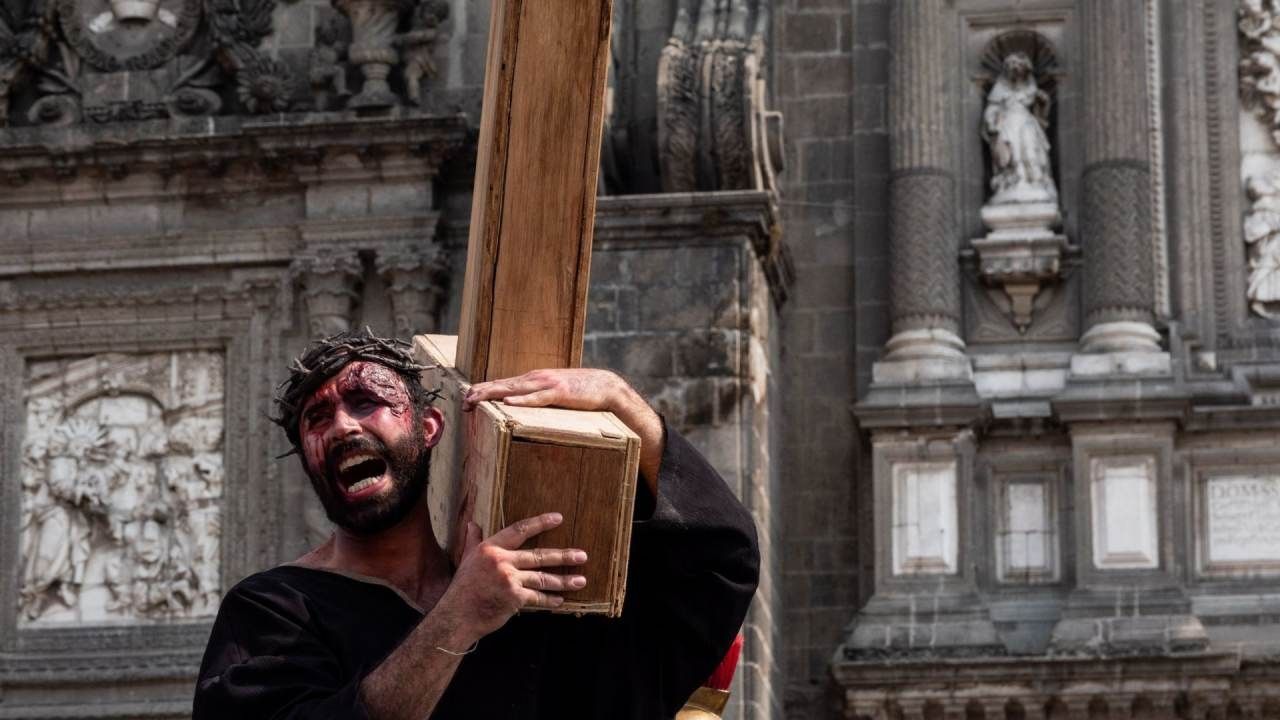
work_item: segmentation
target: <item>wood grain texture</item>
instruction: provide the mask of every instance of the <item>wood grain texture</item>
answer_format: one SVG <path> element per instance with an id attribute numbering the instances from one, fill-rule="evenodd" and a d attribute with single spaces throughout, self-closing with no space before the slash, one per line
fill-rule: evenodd
<path id="1" fill-rule="evenodd" d="M 473 383 L 511 376 L 542 367 L 577 367 L 581 361 L 613 0 L 507 0 L 495 4 L 492 14 L 462 310 L 457 368 Z"/>

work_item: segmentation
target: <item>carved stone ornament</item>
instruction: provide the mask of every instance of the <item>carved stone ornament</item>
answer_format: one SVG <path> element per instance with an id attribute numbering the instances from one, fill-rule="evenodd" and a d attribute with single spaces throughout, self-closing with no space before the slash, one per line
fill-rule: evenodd
<path id="1" fill-rule="evenodd" d="M 1256 113 L 1271 130 L 1273 139 L 1277 139 L 1277 131 L 1280 127 L 1280 4 L 1273 0 L 1241 0 L 1238 10 L 1238 26 L 1241 37 L 1241 58 L 1239 68 L 1241 98 L 1245 107 Z"/>
<path id="2" fill-rule="evenodd" d="M 291 108 L 295 85 L 289 67 L 257 50 L 271 31 L 275 0 L 55 0 L 48 2 L 30 0 L 0 7 L 0 124 L 6 123 L 15 89 L 25 88 L 23 118 L 27 123 L 63 125 L 85 121 L 97 123 L 218 114 L 224 110 L 222 87 L 234 82 L 238 107 L 226 109 L 251 113 L 280 112 Z"/>
<path id="3" fill-rule="evenodd" d="M 1008 299 L 1008 316 L 1020 333 L 1025 333 L 1031 325 L 1035 300 L 1044 285 L 1060 280 L 1062 255 L 1067 246 L 1066 238 L 1054 231 L 1062 223 L 1051 161 L 1051 146 L 1047 133 L 1051 95 L 1041 87 L 1040 77 L 1047 79 L 1046 86 L 1053 87 L 1054 52 L 1049 42 L 1037 33 L 1019 30 L 995 37 L 983 52 L 983 65 L 992 75 L 981 122 L 982 136 L 990 150 L 992 195 L 980 213 L 989 231 L 985 237 L 972 240 L 982 280 L 988 285 L 1002 288 Z"/>
<path id="4" fill-rule="evenodd" d="M 1280 171 L 1249 178 L 1245 186 L 1251 205 L 1244 219 L 1244 234 L 1248 249 L 1248 261 L 1249 275 L 1246 293 L 1250 308 L 1259 315 L 1275 320 L 1280 319 Z"/>
<path id="5" fill-rule="evenodd" d="M 782 113 L 768 109 L 765 61 L 771 4 L 762 0 L 680 0 L 670 39 L 661 53 L 658 71 L 658 142 L 663 191 L 672 192 L 745 189 L 778 190 L 776 176 L 783 169 Z"/>
<path id="6" fill-rule="evenodd" d="M 106 354 L 74 359 L 35 362 L 29 370 L 23 450 L 20 560 L 19 625 L 30 626 L 164 620 L 208 616 L 216 611 L 220 592 L 221 499 L 223 494 L 223 424 L 224 362 L 221 353 L 194 351 L 136 355 Z"/>
<path id="7" fill-rule="evenodd" d="M 359 302 L 363 268 L 359 257 L 353 253 L 345 254 L 322 254 L 297 260 L 293 270 L 302 282 L 302 294 L 306 302 L 309 330 L 312 337 L 325 337 L 351 329 L 355 310 Z"/>
<path id="8" fill-rule="evenodd" d="M 449 276 L 447 256 L 439 246 L 431 246 L 428 250 L 421 252 L 407 252 L 378 255 L 375 262 L 376 270 L 386 283 L 397 337 L 404 337 L 433 332 L 437 329 L 438 315 L 447 293 Z"/>

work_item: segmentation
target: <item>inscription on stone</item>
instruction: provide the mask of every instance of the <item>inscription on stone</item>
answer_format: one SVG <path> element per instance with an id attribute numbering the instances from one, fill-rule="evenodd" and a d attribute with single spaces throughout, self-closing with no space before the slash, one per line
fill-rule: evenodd
<path id="1" fill-rule="evenodd" d="M 1214 476 L 1206 481 L 1204 503 L 1208 562 L 1213 565 L 1229 564 L 1280 563 L 1280 476 Z"/>

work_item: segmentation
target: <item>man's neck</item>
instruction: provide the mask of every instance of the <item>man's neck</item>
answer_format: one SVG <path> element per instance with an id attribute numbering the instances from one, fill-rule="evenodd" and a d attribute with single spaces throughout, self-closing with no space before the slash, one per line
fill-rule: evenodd
<path id="1" fill-rule="evenodd" d="M 425 496 L 402 521 L 381 533 L 365 536 L 355 534 L 338 527 L 330 539 L 298 560 L 302 565 L 381 579 L 400 590 L 426 610 L 430 610 L 447 587 L 452 574 L 451 563 L 436 541 Z"/>

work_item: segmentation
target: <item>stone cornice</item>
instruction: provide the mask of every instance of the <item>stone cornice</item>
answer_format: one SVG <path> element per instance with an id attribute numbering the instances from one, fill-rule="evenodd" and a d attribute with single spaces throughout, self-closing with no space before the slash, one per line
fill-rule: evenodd
<path id="1" fill-rule="evenodd" d="M 789 250 L 783 239 L 775 193 L 765 191 L 747 190 L 639 195 L 602 196 L 597 199 L 595 233 L 595 244 L 638 243 L 671 243 L 686 244 L 693 240 L 720 239 L 738 237 L 749 240 L 769 283 L 775 303 L 780 306 L 787 297 L 794 275 Z"/>
<path id="2" fill-rule="evenodd" d="M 144 121 L 93 126 L 0 128 L 0 180 L 16 187 L 43 176 L 66 180 L 85 170 L 97 170 L 118 178 L 143 169 L 169 175 L 198 168 L 217 176 L 234 164 L 248 162 L 257 165 L 266 176 L 278 176 L 295 166 L 323 168 L 327 157 L 352 153 L 372 164 L 389 151 L 406 151 L 421 158 L 429 172 L 436 169 L 455 152 L 465 146 L 469 132 L 463 115 L 433 116 L 409 110 L 398 110 L 374 117 L 363 117 L 351 112 L 299 113 L 251 117 L 231 116 Z"/>

